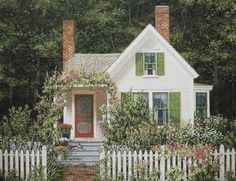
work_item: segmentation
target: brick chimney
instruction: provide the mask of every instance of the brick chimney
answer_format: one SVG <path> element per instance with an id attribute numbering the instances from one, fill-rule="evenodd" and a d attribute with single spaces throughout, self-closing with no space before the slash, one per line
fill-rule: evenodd
<path id="1" fill-rule="evenodd" d="M 156 6 L 155 9 L 155 26 L 158 32 L 168 41 L 169 41 L 169 6 Z"/>
<path id="2" fill-rule="evenodd" d="M 74 56 L 75 51 L 74 38 L 74 20 L 63 20 L 63 69 L 65 66 L 67 61 Z"/>

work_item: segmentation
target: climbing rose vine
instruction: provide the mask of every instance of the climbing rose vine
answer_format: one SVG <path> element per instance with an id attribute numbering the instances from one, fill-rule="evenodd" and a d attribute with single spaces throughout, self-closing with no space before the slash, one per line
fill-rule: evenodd
<path id="1" fill-rule="evenodd" d="M 116 95 L 117 91 L 115 83 L 111 80 L 108 74 L 104 73 L 90 73 L 83 70 L 71 70 L 60 73 L 56 72 L 51 76 L 46 79 L 43 89 L 43 93 L 44 95 L 40 97 L 40 100 L 36 107 L 38 114 L 38 122 L 41 123 L 42 127 L 41 131 L 44 136 L 44 142 L 48 142 L 50 145 L 50 141 L 58 138 L 58 131 L 55 129 L 53 129 L 54 123 L 62 119 L 62 112 L 63 108 L 67 103 L 67 98 L 69 94 L 73 87 L 87 87 L 92 90 L 101 89 L 106 92 L 110 95 L 110 104 L 117 100 Z"/>

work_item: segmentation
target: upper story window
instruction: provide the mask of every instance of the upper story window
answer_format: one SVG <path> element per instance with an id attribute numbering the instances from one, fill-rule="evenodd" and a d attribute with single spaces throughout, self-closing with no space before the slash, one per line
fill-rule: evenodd
<path id="1" fill-rule="evenodd" d="M 147 75 L 156 75 L 156 62 L 155 53 L 144 53 L 144 74 Z"/>
<path id="2" fill-rule="evenodd" d="M 165 72 L 165 61 L 164 52 L 137 52 L 135 55 L 135 75 L 138 76 L 149 75 L 153 75 L 164 76 Z"/>
<path id="3" fill-rule="evenodd" d="M 197 93 L 196 94 L 196 116 L 201 117 L 207 117 L 207 93 L 199 92 Z"/>

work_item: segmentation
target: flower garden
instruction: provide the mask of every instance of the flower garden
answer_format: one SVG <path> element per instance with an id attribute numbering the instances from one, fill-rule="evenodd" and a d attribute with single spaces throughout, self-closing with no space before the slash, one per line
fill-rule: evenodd
<path id="1" fill-rule="evenodd" d="M 131 92 L 120 102 L 116 96 L 117 93 L 115 84 L 111 80 L 108 75 L 101 73 L 88 73 L 80 70 L 76 71 L 72 70 L 61 74 L 55 73 L 48 77 L 43 88 L 43 95 L 39 97 L 39 101 L 36 107 L 30 109 L 28 106 L 16 108 L 14 107 L 9 110 L 9 114 L 4 117 L 0 126 L 1 133 L 0 140 L 0 149 L 4 150 L 27 149 L 36 149 L 46 145 L 49 151 L 48 158 L 48 180 L 59 180 L 63 177 L 62 166 L 58 164 L 57 160 L 61 158 L 67 151 L 71 128 L 71 125 L 61 123 L 62 121 L 62 110 L 66 103 L 66 99 L 73 86 L 77 85 L 90 87 L 92 89 L 101 88 L 111 96 L 110 100 L 111 106 L 104 105 L 99 109 L 103 115 L 109 115 L 109 121 L 104 122 L 105 134 L 104 147 L 106 151 L 122 151 L 126 150 L 137 151 L 159 151 L 164 144 L 165 148 L 165 155 L 175 154 L 194 157 L 198 161 L 196 165 L 192 165 L 191 172 L 192 170 L 191 180 L 214 180 L 215 170 L 220 166 L 213 160 L 209 160 L 210 155 L 214 149 L 219 149 L 220 144 L 224 144 L 225 148 L 236 148 L 236 120 L 232 120 L 216 116 L 204 119 L 196 118 L 194 126 L 190 125 L 171 125 L 159 127 L 153 119 L 153 111 L 149 109 L 141 95 L 134 100 Z M 176 168 L 168 170 L 168 176 L 169 180 L 183 180 L 183 173 Z M 41 177 L 40 168 L 35 170 L 33 178 Z M 98 169 L 98 173 L 93 179 L 101 181 L 104 177 L 100 174 Z M 235 179 L 235 175 L 227 172 L 227 178 L 229 181 Z M 157 180 L 159 173 L 154 173 L 148 180 Z M 147 180 L 146 176 L 141 174 L 138 180 Z M 137 165 L 141 171 L 144 168 L 142 164 Z"/>

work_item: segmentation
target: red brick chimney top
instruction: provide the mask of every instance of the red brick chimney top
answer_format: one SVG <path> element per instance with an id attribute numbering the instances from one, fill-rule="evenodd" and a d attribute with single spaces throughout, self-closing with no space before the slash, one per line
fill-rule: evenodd
<path id="1" fill-rule="evenodd" d="M 169 41 L 169 6 L 156 6 L 155 9 L 155 26 L 158 32 L 168 41 Z"/>
<path id="2" fill-rule="evenodd" d="M 63 69 L 65 66 L 67 61 L 74 56 L 75 51 L 74 40 L 74 20 L 63 20 Z"/>

